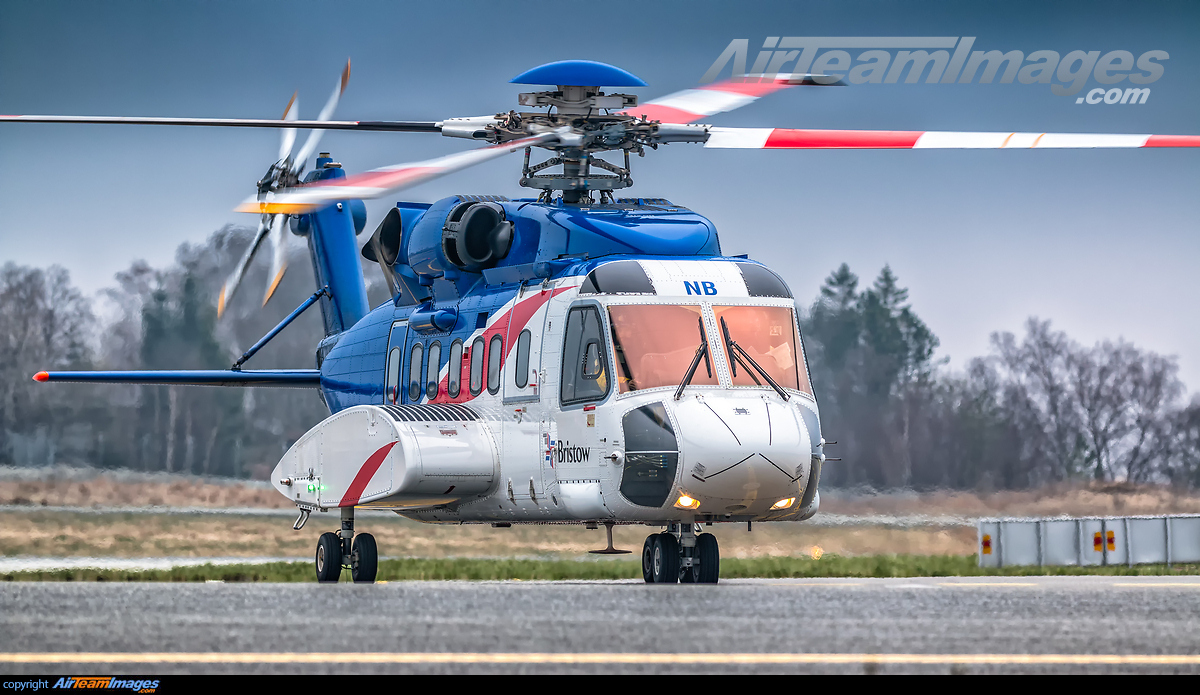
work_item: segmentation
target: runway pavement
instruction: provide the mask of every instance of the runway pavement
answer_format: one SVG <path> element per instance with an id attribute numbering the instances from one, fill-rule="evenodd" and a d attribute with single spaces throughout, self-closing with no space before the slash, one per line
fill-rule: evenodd
<path id="1" fill-rule="evenodd" d="M 1200 577 L 993 577 L 985 578 L 729 580 L 715 586 L 656 586 L 633 582 L 402 582 L 370 586 L 297 584 L 9 583 L 0 587 L 0 673 L 122 674 L 214 672 L 295 673 L 364 672 L 478 673 L 649 672 L 659 673 L 876 672 L 1200 672 Z"/>

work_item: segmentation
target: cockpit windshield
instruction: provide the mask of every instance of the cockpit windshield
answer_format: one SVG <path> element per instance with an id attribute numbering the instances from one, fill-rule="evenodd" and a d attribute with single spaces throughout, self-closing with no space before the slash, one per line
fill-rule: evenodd
<path id="1" fill-rule="evenodd" d="M 701 341 L 700 322 L 702 307 L 698 305 L 614 305 L 609 307 L 615 346 L 620 393 L 665 386 L 677 386 L 686 373 Z M 690 382 L 694 385 L 718 385 L 718 379 L 715 371 L 710 375 L 702 364 Z M 715 343 L 713 335 L 707 337 L 710 347 Z"/>
<path id="2" fill-rule="evenodd" d="M 714 306 L 713 311 L 718 325 L 724 320 L 729 332 L 729 337 L 743 349 L 777 382 L 784 387 L 812 393 L 798 344 L 793 311 L 787 307 L 761 306 Z M 732 380 L 735 386 L 755 386 L 757 374 L 739 366 Z M 724 346 L 723 339 L 717 343 Z"/>
<path id="3" fill-rule="evenodd" d="M 612 325 L 619 389 L 621 393 L 659 387 L 677 387 L 684 378 L 701 342 L 700 327 L 704 309 L 701 305 L 609 305 L 608 310 Z M 724 317 L 731 338 L 782 387 L 812 394 L 799 345 L 793 310 L 788 307 L 766 306 L 713 306 L 717 326 Z M 715 362 L 711 375 L 703 360 L 689 383 L 694 386 L 719 385 Z M 764 379 L 739 365 L 731 382 L 736 386 L 754 386 Z M 725 354 L 725 364 L 731 360 L 720 332 L 713 334 L 705 321 L 709 351 L 719 351 Z"/>

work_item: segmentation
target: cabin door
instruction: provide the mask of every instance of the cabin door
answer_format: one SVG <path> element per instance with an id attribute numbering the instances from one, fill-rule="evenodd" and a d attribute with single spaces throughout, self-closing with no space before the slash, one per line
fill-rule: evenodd
<path id="1" fill-rule="evenodd" d="M 529 288 L 522 287 L 510 315 L 507 330 L 505 368 L 503 372 L 502 403 L 504 422 L 503 444 L 505 477 L 512 482 L 514 501 L 523 499 L 539 507 L 550 504 L 546 496 L 542 472 L 540 438 L 540 417 L 538 375 L 541 368 L 541 315 L 535 309 L 531 317 L 526 312 L 537 306 L 535 297 Z"/>

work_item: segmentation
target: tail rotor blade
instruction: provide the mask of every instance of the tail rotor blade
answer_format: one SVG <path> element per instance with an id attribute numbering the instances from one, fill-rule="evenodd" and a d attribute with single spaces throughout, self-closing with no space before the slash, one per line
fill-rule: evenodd
<path id="1" fill-rule="evenodd" d="M 317 119 L 319 121 L 327 121 L 331 118 L 348 83 L 351 64 L 349 58 L 332 94 L 321 111 Z M 313 129 L 308 137 L 294 161 L 292 167 L 292 174 L 298 174 L 309 158 L 315 151 L 324 131 L 323 129 Z"/>
<path id="2" fill-rule="evenodd" d="M 217 314 L 219 319 L 223 314 L 225 309 L 240 284 L 246 268 L 264 239 L 269 229 L 268 216 L 264 215 L 260 221 L 259 226 L 251 243 L 242 256 L 234 270 L 221 289 L 218 298 Z"/>
<path id="3" fill-rule="evenodd" d="M 281 132 L 281 144 L 279 154 L 279 160 L 283 160 L 290 155 L 296 138 L 296 130 L 293 128 L 284 128 Z M 298 109 L 297 94 L 294 93 L 285 110 L 282 120 L 287 121 L 293 121 L 297 120 L 298 114 Z"/>
<path id="4" fill-rule="evenodd" d="M 285 230 L 287 215 L 277 214 L 271 216 L 270 230 L 268 236 L 269 241 L 272 248 L 272 261 L 268 284 L 263 300 L 264 307 L 277 288 L 287 269 L 287 248 Z"/>

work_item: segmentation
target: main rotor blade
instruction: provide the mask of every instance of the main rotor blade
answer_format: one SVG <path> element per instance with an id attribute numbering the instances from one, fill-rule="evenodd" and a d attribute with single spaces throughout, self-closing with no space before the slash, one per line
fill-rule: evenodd
<path id="1" fill-rule="evenodd" d="M 246 268 L 269 230 L 268 217 L 264 215 L 260 222 L 259 226 L 251 243 L 243 254 L 234 270 L 221 289 L 218 298 L 217 314 L 219 319 L 223 314 L 225 309 L 240 284 Z"/>
<path id="2" fill-rule="evenodd" d="M 317 121 L 327 121 L 332 115 L 340 99 L 346 88 L 350 74 L 351 64 L 349 58 L 331 96 L 322 109 L 318 117 Z M 297 174 L 302 170 L 309 157 L 313 154 L 324 132 L 319 129 L 315 129 L 310 132 L 309 136 L 294 160 L 291 173 Z"/>
<path id="3" fill-rule="evenodd" d="M 269 128 L 342 130 L 440 133 L 442 121 L 330 121 L 308 120 L 257 119 L 191 118 L 173 118 L 101 116 L 19 115 L 0 115 L 0 122 L 114 124 L 234 127 L 262 127 Z"/>
<path id="4" fill-rule="evenodd" d="M 411 187 L 528 147 L 537 146 L 561 139 L 563 133 L 554 131 L 491 146 L 445 156 L 435 159 L 380 168 L 349 177 L 324 181 L 304 186 L 278 191 L 268 200 L 249 199 L 236 209 L 240 212 L 302 214 L 335 201 L 358 198 L 376 198 L 393 191 Z"/>
<path id="5" fill-rule="evenodd" d="M 279 154 L 278 161 L 282 161 L 290 155 L 296 136 L 296 129 L 283 129 L 281 133 L 281 143 Z M 289 121 L 297 120 L 298 112 L 297 94 L 294 93 L 286 108 L 282 120 Z"/>
<path id="6" fill-rule="evenodd" d="M 277 288 L 287 269 L 287 239 L 285 231 L 287 216 L 282 214 L 272 215 L 268 238 L 272 251 L 272 261 L 270 273 L 268 277 L 268 285 L 262 302 L 264 307 Z"/>
<path id="7" fill-rule="evenodd" d="M 647 120 L 675 124 L 690 123 L 705 117 L 733 110 L 749 104 L 764 96 L 797 85 L 814 85 L 829 86 L 843 84 L 835 77 L 819 74 L 793 74 L 773 76 L 748 75 L 677 92 L 619 113 L 623 115 L 642 116 Z"/>
<path id="8" fill-rule="evenodd" d="M 1130 148 L 1153 147 L 1200 147 L 1200 135 L 1157 135 L 1135 134 L 986 132 L 830 130 L 803 130 L 793 129 L 708 127 L 709 136 L 704 144 L 706 148 L 775 149 L 968 149 L 991 148 L 1017 149 L 1022 148 Z"/>

